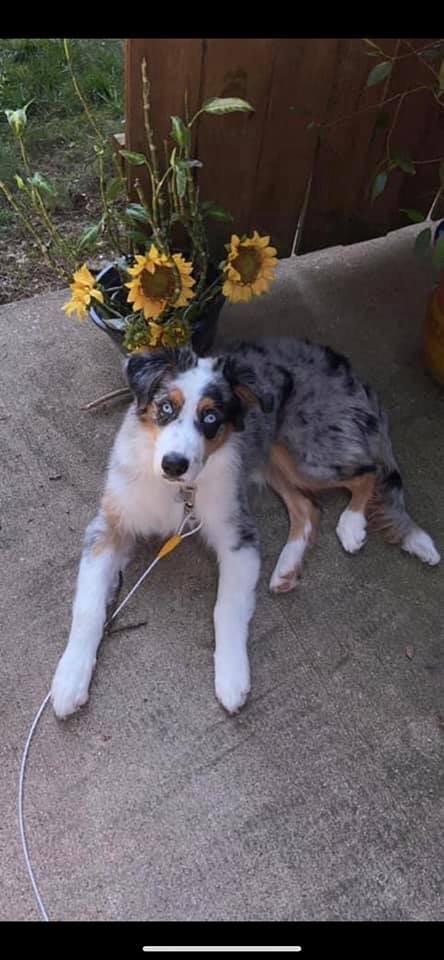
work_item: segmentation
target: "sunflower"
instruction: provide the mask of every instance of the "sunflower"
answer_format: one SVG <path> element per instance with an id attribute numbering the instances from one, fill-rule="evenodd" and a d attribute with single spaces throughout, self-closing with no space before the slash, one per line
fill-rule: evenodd
<path id="1" fill-rule="evenodd" d="M 189 323 L 183 319 L 178 320 L 174 319 L 162 327 L 162 345 L 168 347 L 179 347 L 184 345 L 191 339 L 191 329 Z"/>
<path id="2" fill-rule="evenodd" d="M 153 321 L 147 322 L 143 317 L 139 315 L 129 322 L 123 341 L 123 345 L 128 352 L 135 353 L 148 351 L 154 347 L 160 346 L 162 339 L 164 330 L 164 326 Z"/>
<path id="3" fill-rule="evenodd" d="M 240 238 L 234 233 L 231 237 L 231 243 L 227 245 L 228 255 L 227 260 L 223 268 L 227 275 L 222 290 L 223 294 L 232 302 L 247 301 L 251 300 L 254 295 L 259 295 L 267 291 L 274 276 L 274 268 L 277 263 L 276 255 L 277 251 L 274 247 L 269 246 L 270 237 L 266 236 L 262 237 L 255 230 L 253 236 Z"/>
<path id="4" fill-rule="evenodd" d="M 78 319 L 84 319 L 87 314 L 87 309 L 90 305 L 92 297 L 102 303 L 104 302 L 103 293 L 95 287 L 95 279 L 85 264 L 79 270 L 75 272 L 73 278 L 74 282 L 70 286 L 72 293 L 72 299 L 61 307 L 69 317 L 73 313 L 77 313 Z"/>
<path id="5" fill-rule="evenodd" d="M 136 255 L 136 265 L 127 271 L 134 279 L 124 285 L 130 289 L 128 296 L 128 302 L 132 304 L 134 311 L 142 310 L 146 320 L 152 319 L 156 320 L 162 312 L 167 304 L 176 307 L 186 306 L 188 301 L 195 295 L 191 289 L 195 281 L 190 275 L 193 268 L 191 263 L 185 261 L 181 254 L 175 254 L 171 257 L 159 252 L 154 243 L 147 254 L 143 256 Z"/>

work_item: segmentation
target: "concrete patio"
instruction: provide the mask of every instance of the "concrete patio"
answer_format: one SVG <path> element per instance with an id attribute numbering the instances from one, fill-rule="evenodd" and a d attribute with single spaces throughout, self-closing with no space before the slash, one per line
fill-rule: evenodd
<path id="1" fill-rule="evenodd" d="M 252 496 L 263 539 L 263 567 L 250 646 L 254 692 L 239 717 L 228 718 L 214 699 L 212 673 L 212 615 L 216 582 L 215 561 L 196 538 L 161 563 L 121 616 L 118 631 L 103 644 L 88 706 L 64 724 L 46 710 L 31 750 L 26 801 L 29 838 L 38 880 L 51 920 L 443 920 L 443 567 L 427 568 L 373 534 L 360 554 L 351 558 L 339 547 L 334 528 L 344 498 L 339 494 L 327 496 L 319 540 L 307 558 L 304 580 L 292 594 L 272 597 L 266 585 L 286 534 L 285 510 L 271 492 Z M 19 844 L 16 817 L 17 776 L 25 737 L 66 641 L 74 583 L 84 528 L 95 512 L 109 449 L 125 405 L 116 402 L 91 413 L 81 412 L 81 404 L 122 384 L 118 351 L 91 325 L 72 322 L 59 310 L 67 295 L 62 291 L 0 308 L 2 553 L 1 852 L 1 920 L 38 920 Z M 444 551 L 444 391 L 423 372 L 420 351 L 421 324 L 433 276 L 431 266 L 413 255 L 416 226 L 365 244 L 333 249 L 282 262 L 272 293 L 251 305 L 223 308 L 221 336 L 290 333 L 322 341 L 346 353 L 362 376 L 377 386 L 390 413 L 394 443 L 415 518 L 434 536 L 439 551 Z M 153 551 L 147 546 L 130 569 L 125 584 L 131 584 Z M 129 631 L 121 628 L 142 621 L 148 624 Z"/>

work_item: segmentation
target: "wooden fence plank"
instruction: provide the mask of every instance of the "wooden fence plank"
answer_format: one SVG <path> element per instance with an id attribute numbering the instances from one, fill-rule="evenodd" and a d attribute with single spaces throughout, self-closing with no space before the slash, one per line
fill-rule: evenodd
<path id="1" fill-rule="evenodd" d="M 310 105 L 317 117 L 325 113 L 336 60 L 338 40 L 306 40 L 285 38 L 278 40 L 267 112 L 264 121 L 260 155 L 258 159 L 256 183 L 250 206 L 248 221 L 250 227 L 258 226 L 272 233 L 273 243 L 277 246 L 280 256 L 288 256 L 291 252 L 296 228 L 302 208 L 316 149 L 316 139 L 306 133 L 307 120 L 299 109 L 292 111 L 291 107 L 307 107 L 307 96 L 309 91 Z"/>
<path id="2" fill-rule="evenodd" d="M 417 175 L 409 177 L 400 172 L 391 173 L 384 193 L 372 203 L 368 192 L 379 161 L 382 157 L 386 131 L 375 132 L 374 126 L 379 109 L 362 113 L 329 129 L 320 145 L 314 171 L 312 189 L 300 253 L 335 244 L 345 244 L 378 236 L 409 222 L 399 209 L 418 206 L 427 211 L 437 184 L 437 173 L 427 163 L 417 168 Z M 363 43 L 359 40 L 342 41 L 326 122 L 344 117 L 371 104 L 378 104 L 383 97 L 389 98 L 409 87 L 430 81 L 427 68 L 406 57 L 396 63 L 389 81 L 368 89 L 365 83 L 374 60 L 366 57 Z M 420 92 L 404 101 L 393 133 L 392 146 L 407 148 L 414 159 L 424 159 L 444 153 L 443 138 L 443 112 L 428 94 Z M 376 40 L 389 55 L 395 54 L 396 41 L 392 38 Z M 381 108 L 392 122 L 399 102 L 395 101 Z M 420 46 L 428 41 L 413 40 L 413 46 Z"/>
<path id="3" fill-rule="evenodd" d="M 358 39 L 342 39 L 338 44 L 337 61 L 326 114 L 318 121 L 333 125 L 326 130 L 325 137 L 319 144 L 313 175 L 311 194 L 300 249 L 301 253 L 331 245 L 366 239 L 375 235 L 373 226 L 368 224 L 370 202 L 364 198 L 373 167 L 369 161 L 371 153 L 376 111 L 370 110 L 365 113 L 365 108 L 379 102 L 383 95 L 384 83 L 371 88 L 366 87 L 367 76 L 374 61 L 366 56 L 363 42 Z M 394 50 L 394 40 L 380 40 L 387 52 Z M 317 136 L 316 131 L 311 131 L 314 140 Z M 355 111 L 363 111 L 354 117 Z"/>
<path id="4" fill-rule="evenodd" d="M 136 152 L 145 152 L 146 146 L 143 119 L 141 70 L 142 60 L 146 56 L 151 86 L 151 117 L 156 136 L 159 164 L 163 167 L 163 141 L 167 136 L 171 127 L 170 115 L 184 115 L 184 93 L 187 89 L 190 111 L 195 111 L 198 101 L 202 63 L 203 41 L 199 39 L 156 39 L 127 39 L 125 46 L 126 131 L 126 149 Z M 132 184 L 137 176 L 148 190 L 148 183 L 144 169 L 132 167 L 129 172 Z"/>
<path id="5" fill-rule="evenodd" d="M 222 116 L 203 116 L 200 121 L 197 139 L 197 153 L 204 166 L 199 172 L 199 184 L 202 198 L 213 200 L 230 211 L 235 217 L 232 226 L 222 223 L 212 223 L 212 247 L 217 257 L 223 254 L 221 247 L 231 231 L 242 232 L 249 229 L 256 173 L 276 51 L 278 41 L 271 39 L 206 39 L 201 89 L 201 101 L 214 96 L 235 96 L 248 100 L 255 108 L 254 113 L 239 113 Z"/>
<path id="6" fill-rule="evenodd" d="M 407 222 L 399 207 L 416 207 L 427 212 L 437 181 L 437 165 L 420 164 L 414 177 L 392 174 L 384 193 L 372 206 L 367 192 L 384 142 L 384 131 L 375 131 L 376 109 L 363 110 L 404 89 L 409 82 L 423 82 L 429 70 L 407 57 L 397 62 L 390 80 L 367 89 L 366 78 L 375 61 L 365 56 L 365 47 L 361 39 L 153 39 L 126 40 L 126 149 L 145 151 L 141 87 L 141 61 L 146 56 L 151 80 L 152 118 L 157 136 L 159 159 L 163 162 L 162 141 L 169 131 L 171 114 L 183 115 L 183 95 L 187 87 L 190 111 L 195 111 L 208 96 L 239 96 L 252 102 L 254 113 L 201 117 L 195 137 L 195 153 L 204 165 L 197 175 L 202 199 L 212 199 L 234 213 L 234 225 L 214 222 L 210 226 L 212 252 L 219 257 L 230 231 L 245 232 L 255 229 L 271 234 L 280 256 L 289 255 L 310 175 L 312 182 L 299 253 L 380 235 Z M 408 148 L 416 161 L 444 154 L 444 111 L 426 94 L 419 93 L 404 103 L 393 143 Z M 334 123 L 320 143 L 315 130 L 307 131 L 307 119 L 290 107 L 307 108 L 320 123 Z M 395 52 L 396 39 L 377 40 L 389 56 Z M 397 105 L 396 100 L 383 109 L 392 118 Z M 130 168 L 131 183 L 144 168 Z M 412 40 L 414 46 L 424 45 L 424 41 Z"/>

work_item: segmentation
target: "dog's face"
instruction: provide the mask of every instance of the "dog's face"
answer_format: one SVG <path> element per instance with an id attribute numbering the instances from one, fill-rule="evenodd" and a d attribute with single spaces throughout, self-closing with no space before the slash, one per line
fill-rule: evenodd
<path id="1" fill-rule="evenodd" d="M 243 430 L 246 411 L 256 404 L 267 410 L 267 398 L 261 398 L 253 371 L 229 357 L 199 359 L 188 347 L 180 350 L 158 350 L 152 353 L 137 354 L 130 357 L 126 366 L 128 382 L 137 402 L 137 413 L 149 433 L 154 446 L 153 464 L 155 473 L 166 480 L 190 484 L 195 481 L 210 456 L 228 440 L 233 430 Z"/>

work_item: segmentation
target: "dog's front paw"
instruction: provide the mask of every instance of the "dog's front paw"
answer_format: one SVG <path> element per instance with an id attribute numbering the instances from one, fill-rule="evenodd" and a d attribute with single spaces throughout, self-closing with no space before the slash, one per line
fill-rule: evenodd
<path id="1" fill-rule="evenodd" d="M 57 717 L 63 719 L 70 715 L 87 702 L 90 682 L 95 664 L 94 660 L 72 655 L 67 650 L 62 657 L 55 672 L 51 689 L 51 699 L 54 711 Z"/>
<path id="2" fill-rule="evenodd" d="M 241 709 L 247 698 L 250 688 L 250 677 L 248 659 L 244 658 L 230 664 L 224 663 L 216 664 L 215 681 L 215 690 L 217 698 L 224 708 L 231 714 L 235 713 Z"/>

